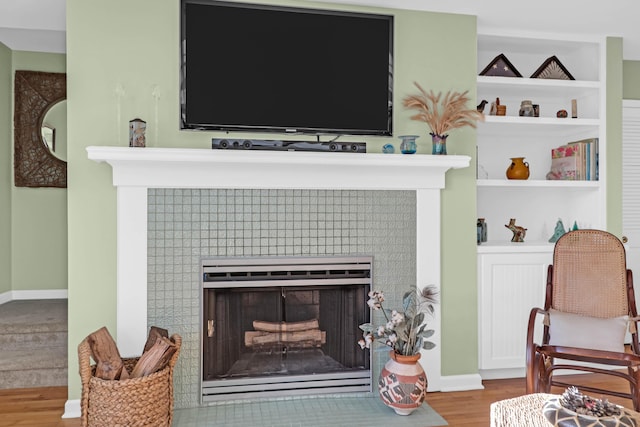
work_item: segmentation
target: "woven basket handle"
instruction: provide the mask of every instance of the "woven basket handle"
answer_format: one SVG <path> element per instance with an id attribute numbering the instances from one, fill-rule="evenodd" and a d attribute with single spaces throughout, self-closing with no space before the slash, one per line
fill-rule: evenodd
<path id="1" fill-rule="evenodd" d="M 181 336 L 177 334 L 173 334 L 170 338 L 172 342 L 176 345 L 176 351 L 172 357 L 169 363 L 170 367 L 173 368 L 177 362 L 181 347 L 182 341 Z"/>
<path id="2" fill-rule="evenodd" d="M 87 427 L 88 423 L 88 416 L 87 411 L 89 395 L 89 383 L 91 376 L 91 371 L 90 360 L 91 352 L 89 344 L 86 337 L 78 346 L 79 371 L 82 385 L 81 404 L 81 427 Z"/>

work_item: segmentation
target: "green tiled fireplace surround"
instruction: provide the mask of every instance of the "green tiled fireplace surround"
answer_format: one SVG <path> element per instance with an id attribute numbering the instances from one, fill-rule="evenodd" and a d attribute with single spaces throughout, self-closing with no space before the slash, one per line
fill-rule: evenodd
<path id="1" fill-rule="evenodd" d="M 397 307 L 404 291 L 415 285 L 416 269 L 415 251 L 416 243 L 416 191 L 313 190 L 148 189 L 148 325 L 160 326 L 183 336 L 183 347 L 175 372 L 175 408 L 187 408 L 200 406 L 200 303 L 201 291 L 199 277 L 200 259 L 204 257 L 373 255 L 373 283 L 375 288 L 384 290 L 390 307 Z M 373 353 L 373 379 L 377 378 L 386 358 L 386 351 Z"/>

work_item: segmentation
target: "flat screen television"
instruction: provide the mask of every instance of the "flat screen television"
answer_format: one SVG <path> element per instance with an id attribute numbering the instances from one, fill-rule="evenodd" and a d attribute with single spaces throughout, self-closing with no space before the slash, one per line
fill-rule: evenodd
<path id="1" fill-rule="evenodd" d="M 206 0 L 181 0 L 181 129 L 346 135 L 392 135 L 393 42 L 393 16 Z"/>

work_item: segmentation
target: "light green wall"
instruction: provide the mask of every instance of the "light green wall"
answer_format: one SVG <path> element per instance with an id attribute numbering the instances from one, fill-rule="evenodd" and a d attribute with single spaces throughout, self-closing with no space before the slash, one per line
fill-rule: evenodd
<path id="1" fill-rule="evenodd" d="M 12 70 L 11 50 L 0 42 L 0 295 L 11 290 L 11 212 L 12 162 L 12 95 L 12 84 L 11 80 Z"/>
<path id="2" fill-rule="evenodd" d="M 70 164 L 68 197 L 69 253 L 69 397 L 79 398 L 80 388 L 77 372 L 76 345 L 89 333 L 104 325 L 115 334 L 116 308 L 116 192 L 112 186 L 110 166 L 87 160 L 86 147 L 90 145 L 110 145 L 127 146 L 127 122 L 138 116 L 148 122 L 147 141 L 148 146 L 209 148 L 212 132 L 182 132 L 178 131 L 179 31 L 179 2 L 158 2 L 153 0 L 97 2 L 67 0 L 67 19 L 68 121 L 68 160 Z M 412 82 L 417 81 L 437 91 L 450 89 L 475 91 L 476 55 L 476 17 L 418 12 L 334 6 L 338 8 L 392 13 L 396 16 L 395 65 L 395 135 L 415 133 L 423 135 L 419 152 L 429 152 L 430 143 L 425 126 L 407 119 L 410 114 L 401 108 L 401 98 L 412 90 Z M 442 207 L 443 227 L 443 369 L 445 374 L 477 373 L 476 336 L 475 172 L 472 168 L 448 172 Z M 452 131 L 448 144 L 449 153 L 475 155 L 475 132 L 471 130 Z M 385 141 L 397 143 L 397 138 L 367 138 L 369 149 L 378 152 Z M 315 4 L 304 1 L 279 1 L 278 4 L 325 8 L 327 4 Z M 156 116 L 153 91 L 160 94 Z"/>
<path id="3" fill-rule="evenodd" d="M 625 60 L 623 63 L 623 99 L 637 100 L 640 99 L 640 61 Z"/>
<path id="4" fill-rule="evenodd" d="M 607 145 L 607 230 L 622 238 L 622 170 L 621 166 L 622 158 L 622 109 L 623 87 L 623 62 L 622 58 L 623 46 L 622 38 L 610 37 L 607 41 L 607 68 L 606 73 L 607 99 L 606 103 L 607 113 L 606 141 Z"/>
<path id="5" fill-rule="evenodd" d="M 67 289 L 67 193 L 66 189 L 52 188 L 36 188 L 16 187 L 12 185 L 11 205 L 12 229 L 11 249 L 12 257 L 12 291 Z M 66 72 L 66 55 L 60 54 L 12 51 L 12 71 L 21 70 L 52 72 Z M 34 274 L 35 270 L 42 274 Z"/>

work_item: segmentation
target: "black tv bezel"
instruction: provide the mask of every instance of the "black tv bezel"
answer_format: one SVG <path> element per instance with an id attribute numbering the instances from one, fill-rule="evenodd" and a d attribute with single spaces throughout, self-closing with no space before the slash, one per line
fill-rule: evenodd
<path id="1" fill-rule="evenodd" d="M 180 130 L 213 131 L 227 131 L 308 135 L 343 135 L 366 136 L 393 136 L 393 104 L 394 38 L 394 16 L 382 14 L 298 7 L 223 1 L 213 0 L 180 0 L 180 89 L 179 93 L 180 99 Z M 206 124 L 188 122 L 186 116 L 186 104 L 187 100 L 186 85 L 186 8 L 187 4 L 219 5 L 233 7 L 291 12 L 314 13 L 331 16 L 344 16 L 383 19 L 389 21 L 389 53 L 387 125 L 386 129 L 325 128 L 315 127 L 298 127 L 294 129 L 281 126 L 243 125 L 236 125 L 205 123 Z"/>

